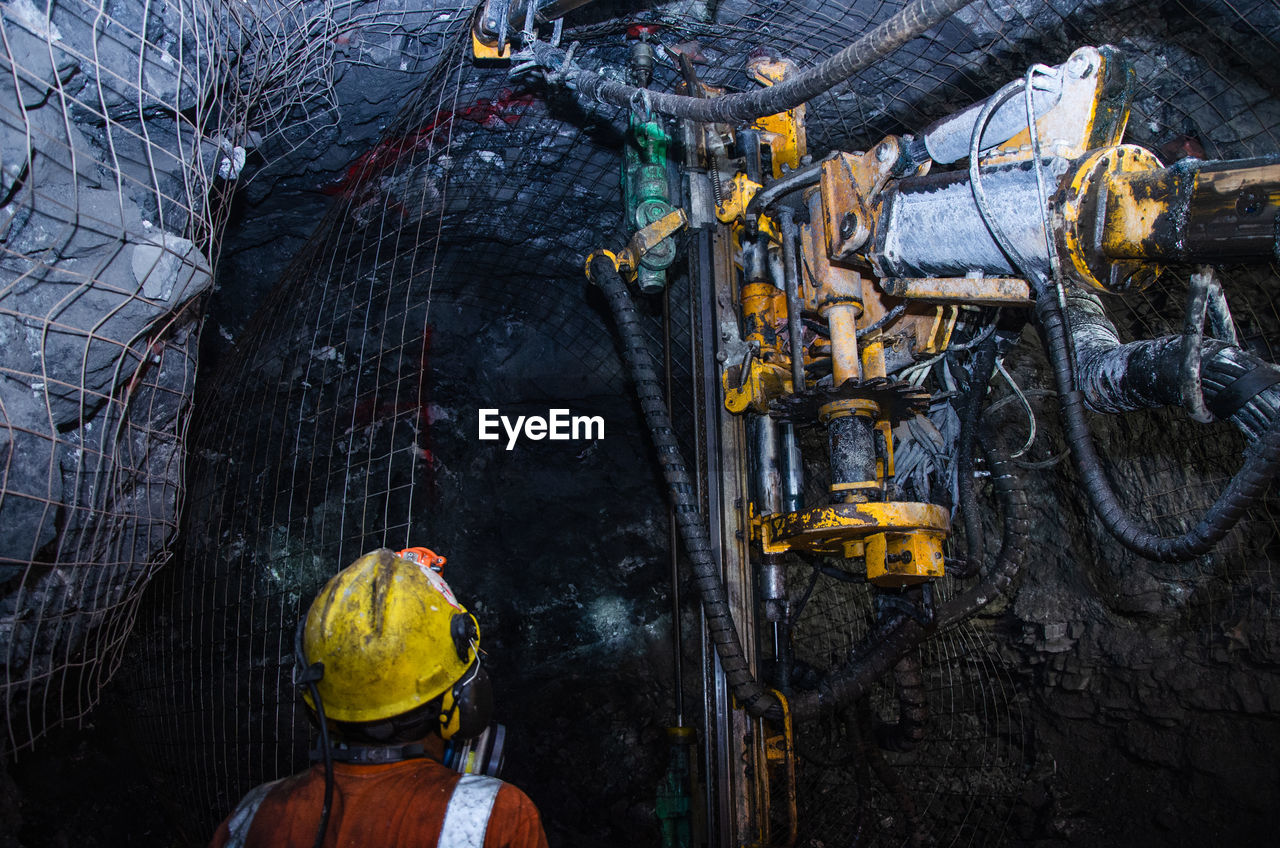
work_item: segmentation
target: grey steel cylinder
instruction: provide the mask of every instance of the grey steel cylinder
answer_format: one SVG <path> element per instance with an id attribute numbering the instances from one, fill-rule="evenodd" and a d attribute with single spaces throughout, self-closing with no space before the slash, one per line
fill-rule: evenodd
<path id="1" fill-rule="evenodd" d="M 791 422 L 785 422 L 781 426 L 782 492 L 782 507 L 784 511 L 791 512 L 799 511 L 802 507 L 803 499 L 803 462 L 799 446 L 795 425 Z"/>
<path id="2" fill-rule="evenodd" d="M 747 423 L 752 448 L 751 453 L 754 499 L 761 514 L 778 513 L 782 508 L 782 476 L 780 470 L 780 448 L 779 425 L 768 416 L 752 415 Z"/>
<path id="3" fill-rule="evenodd" d="M 886 190 L 870 253 L 879 277 L 961 277 L 973 272 L 991 276 L 1018 274 L 997 243 L 979 210 L 967 172 L 950 172 L 907 179 Z M 1050 265 L 1035 174 L 1030 161 L 1014 165 L 982 168 L 981 177 L 993 226 L 999 229 L 1025 259 L 1043 270 Z M 1061 169 L 1045 174 L 1051 189 L 1057 185 Z"/>

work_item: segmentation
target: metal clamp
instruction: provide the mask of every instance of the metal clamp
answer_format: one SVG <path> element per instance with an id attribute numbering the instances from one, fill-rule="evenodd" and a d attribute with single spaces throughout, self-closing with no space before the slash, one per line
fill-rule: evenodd
<path id="1" fill-rule="evenodd" d="M 616 253 L 605 249 L 590 254 L 586 259 L 585 268 L 588 279 L 592 279 L 591 268 L 593 261 L 600 257 L 609 259 L 617 272 L 630 282 L 635 280 L 641 258 L 664 239 L 672 235 L 688 224 L 687 216 L 683 208 L 677 208 L 636 232 L 626 247 Z"/>

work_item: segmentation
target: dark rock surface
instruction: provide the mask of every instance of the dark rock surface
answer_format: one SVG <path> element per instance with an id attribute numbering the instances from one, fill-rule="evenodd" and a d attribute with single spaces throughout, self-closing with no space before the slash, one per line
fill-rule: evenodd
<path id="1" fill-rule="evenodd" d="M 456 591 L 480 613 L 512 738 L 511 773 L 545 809 L 554 844 L 653 844 L 651 801 L 660 766 L 670 663 L 661 496 L 604 318 L 581 285 L 581 256 L 614 237 L 620 111 L 506 79 L 503 69 L 474 69 L 461 58 L 464 3 L 366 2 L 312 34 L 267 1 L 215 20 L 180 15 L 178 3 L 106 4 L 114 27 L 95 29 L 95 6 L 54 2 L 55 50 L 41 1 L 7 3 L 0 108 L 0 622 L 7 678 L 5 686 L 10 748 L 91 707 L 119 659 L 145 582 L 172 551 L 180 491 L 190 506 L 176 558 L 142 613 L 148 636 L 130 648 L 127 699 L 140 697 L 157 773 L 196 796 L 184 825 L 193 842 L 249 783 L 292 769 L 304 755 L 306 728 L 288 683 L 291 625 L 328 572 L 374 544 L 438 544 Z M 1008 838 L 1032 845 L 1265 843 L 1278 768 L 1275 504 L 1268 502 L 1214 554 L 1183 567 L 1158 567 L 1129 555 L 1105 536 L 1065 465 L 1028 473 L 1039 548 L 1017 595 L 935 652 L 935 681 L 957 670 L 968 694 L 926 751 L 893 763 L 936 798 L 935 821 L 967 815 L 977 843 L 990 845 L 1008 815 Z M 1129 137 L 1167 155 L 1246 156 L 1280 149 L 1280 16 L 1271 0 L 1136 3 L 1121 0 L 987 0 L 810 105 L 813 152 L 866 146 L 885 132 L 914 129 L 1085 43 L 1114 42 L 1134 60 L 1138 82 Z M 726 3 L 597 7 L 581 16 L 582 64 L 619 76 L 626 53 L 622 33 L 633 14 L 672 24 L 664 39 L 697 42 L 705 80 L 742 88 L 747 51 L 764 43 L 806 66 L 893 11 L 893 3 Z M 1123 489 L 1168 532 L 1203 508 L 1239 460 L 1234 435 L 1152 415 L 1096 423 Z M 515 415 L 559 403 L 606 416 L 610 434 L 602 444 L 476 449 L 474 410 L 493 401 Z M 50 787 L 75 778 L 27 758 L 0 787 L 0 814 L 23 821 L 0 834 L 28 845 L 111 839 L 49 811 L 77 805 Z M 1230 292 L 1244 339 L 1274 361 L 1274 277 L 1238 277 Z M 333 78 L 298 101 L 268 84 L 276 47 L 306 43 Z M 39 749 L 106 771 L 123 755 L 107 737 L 125 722 L 104 716 L 111 731 Z M 1126 305 L 1128 337 L 1171 331 L 1151 315 L 1178 315 L 1177 286 Z M 260 111 L 203 110 L 233 65 Z M 1049 387 L 1030 332 L 1009 365 L 1023 387 Z M 201 315 L 200 364 L 204 391 L 196 456 L 185 452 Z M 1053 402 L 1038 396 L 1043 443 L 1060 446 Z M 979 719 L 982 707 L 1020 713 L 1028 731 L 1010 742 L 1018 723 Z M 169 844 L 155 827 L 122 828 L 133 844 Z M 963 770 L 992 752 L 995 738 L 1012 747 L 990 771 Z M 833 602 L 818 609 L 831 628 L 851 613 Z M 981 790 L 1013 805 L 963 808 Z M 213 775 L 192 753 L 235 765 Z M 1024 427 L 1013 404 L 1003 407 L 1011 431 Z M 984 700 L 984 691 L 1008 684 L 1008 700 Z M 812 810 L 849 801 L 834 794 Z"/>

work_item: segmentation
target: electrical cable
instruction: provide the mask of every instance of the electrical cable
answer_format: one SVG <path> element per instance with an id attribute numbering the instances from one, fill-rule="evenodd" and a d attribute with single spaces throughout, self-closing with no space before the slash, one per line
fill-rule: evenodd
<path id="1" fill-rule="evenodd" d="M 855 73 L 873 65 L 912 39 L 943 23 L 956 12 L 970 4 L 973 0 L 913 0 L 907 6 L 838 53 L 811 69 L 759 90 L 707 99 L 653 91 L 651 103 L 653 110 L 675 117 L 702 122 L 736 124 L 783 112 L 806 103 L 852 77 Z M 637 88 L 610 80 L 565 61 L 565 52 L 543 42 L 532 44 L 533 61 L 546 70 L 548 80 L 578 90 L 591 99 L 617 106 L 628 106 Z"/>
<path id="2" fill-rule="evenodd" d="M 947 352 L 961 352 L 971 350 L 986 341 L 996 331 L 999 314 L 999 310 L 997 309 L 996 314 L 992 319 L 990 323 L 983 328 L 979 333 L 972 338 L 964 342 L 951 344 L 947 345 Z"/>
<path id="3" fill-rule="evenodd" d="M 1069 455 L 1069 448 L 1064 447 L 1059 453 L 1054 454 L 1043 460 L 1025 460 L 1018 458 L 1012 460 L 1018 467 L 1029 470 L 1044 470 L 1056 466 Z M 982 414 L 984 418 L 998 411 L 1009 404 L 1018 400 L 1016 395 L 1011 394 L 1005 397 L 995 401 L 986 408 Z M 1057 398 L 1057 391 L 1050 389 L 1032 389 L 1023 390 L 1023 395 L 1028 398 L 1032 396 L 1043 397 L 1047 396 Z"/>
<path id="4" fill-rule="evenodd" d="M 308 665 L 304 648 L 304 630 L 306 620 L 305 616 L 300 620 L 295 632 L 294 651 L 295 660 L 294 683 L 304 685 L 311 697 L 315 710 L 320 739 L 319 746 L 324 767 L 325 785 L 320 822 L 313 848 L 322 848 L 330 818 L 334 788 L 333 758 L 326 716 L 317 684 L 324 676 L 324 666 L 321 661 Z"/>
<path id="5" fill-rule="evenodd" d="M 996 359 L 996 369 L 1004 379 L 1020 402 L 1027 415 L 1029 427 L 1029 434 L 1023 446 L 1011 455 L 1011 459 L 1017 459 L 1026 453 L 1034 443 L 1037 432 L 1037 424 L 1035 415 L 1029 402 L 1016 382 L 1009 373 L 1001 361 Z"/>
<path id="6" fill-rule="evenodd" d="M 973 361 L 973 373 L 965 403 L 960 412 L 960 430 L 957 446 L 956 470 L 957 478 L 957 497 L 965 530 L 967 567 L 974 573 L 985 560 L 981 519 L 978 510 L 973 475 L 974 468 L 973 451 L 980 417 L 979 412 L 996 364 L 996 352 L 994 343 L 987 343 L 979 346 Z"/>
<path id="7" fill-rule="evenodd" d="M 320 739 L 320 747 L 324 766 L 325 784 L 321 818 L 313 848 L 322 848 L 329 823 L 331 813 L 334 790 L 334 777 L 332 753 L 327 721 L 317 686 L 315 681 L 307 681 L 307 686 L 316 708 Z"/>
<path id="8" fill-rule="evenodd" d="M 901 317 L 905 313 L 907 304 L 901 303 L 894 307 L 887 313 L 871 324 L 856 331 L 856 338 L 860 340 L 867 335 L 880 330 L 884 327 Z"/>

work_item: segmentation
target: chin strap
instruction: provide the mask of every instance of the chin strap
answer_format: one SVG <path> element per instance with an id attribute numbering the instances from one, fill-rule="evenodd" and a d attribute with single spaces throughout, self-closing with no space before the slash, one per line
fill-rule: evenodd
<path id="1" fill-rule="evenodd" d="M 410 759 L 427 757 L 428 753 L 422 743 L 409 743 L 398 745 L 375 746 L 349 745 L 339 743 L 329 747 L 329 753 L 332 761 L 356 764 L 377 764 L 392 763 Z M 322 749 L 318 748 L 311 752 L 310 757 L 314 763 L 323 760 L 324 753 Z"/>

